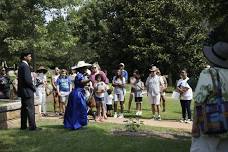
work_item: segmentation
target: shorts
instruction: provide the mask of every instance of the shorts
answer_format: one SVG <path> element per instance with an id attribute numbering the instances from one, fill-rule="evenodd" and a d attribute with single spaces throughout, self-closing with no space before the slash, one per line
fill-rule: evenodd
<path id="1" fill-rule="evenodd" d="M 68 99 L 70 92 L 60 92 L 61 96 L 60 94 L 60 102 L 66 103 L 68 100 Z"/>
<path id="2" fill-rule="evenodd" d="M 106 104 L 107 110 L 107 111 L 112 110 L 113 110 L 112 105 Z"/>
<path id="3" fill-rule="evenodd" d="M 142 101 L 142 97 L 135 97 L 135 102 L 137 103 L 141 103 Z"/>
<path id="4" fill-rule="evenodd" d="M 124 94 L 122 93 L 118 94 L 114 94 L 114 102 L 123 101 L 124 101 Z"/>
<path id="5" fill-rule="evenodd" d="M 165 92 L 161 92 L 161 94 L 160 92 L 161 96 L 165 96 Z"/>
<path id="6" fill-rule="evenodd" d="M 97 103 L 102 102 L 103 104 L 104 100 L 104 97 L 100 97 L 94 96 L 95 100 Z"/>
<path id="7" fill-rule="evenodd" d="M 151 96 L 149 92 L 148 94 L 148 100 L 151 104 L 160 105 L 160 94 L 156 96 Z"/>

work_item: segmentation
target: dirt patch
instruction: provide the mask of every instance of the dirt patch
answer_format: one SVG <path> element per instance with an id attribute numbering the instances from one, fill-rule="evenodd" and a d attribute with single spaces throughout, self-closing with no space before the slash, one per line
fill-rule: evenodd
<path id="1" fill-rule="evenodd" d="M 112 135 L 117 136 L 122 136 L 139 137 L 153 137 L 169 139 L 180 140 L 178 139 L 185 140 L 189 140 L 191 137 L 190 133 L 184 132 L 177 133 L 169 132 L 150 131 L 142 131 L 132 132 L 124 130 L 113 130 L 112 133 Z"/>

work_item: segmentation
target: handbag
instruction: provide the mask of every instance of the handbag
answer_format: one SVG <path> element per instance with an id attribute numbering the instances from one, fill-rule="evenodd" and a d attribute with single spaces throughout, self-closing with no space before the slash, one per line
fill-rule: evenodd
<path id="1" fill-rule="evenodd" d="M 213 135 L 225 133 L 228 131 L 228 102 L 225 102 L 222 97 L 221 84 L 219 76 L 218 71 L 216 71 L 217 75 L 217 80 L 218 84 L 216 87 L 215 79 L 213 76 L 211 69 L 209 69 L 210 75 L 211 75 L 214 88 L 215 92 L 215 98 L 214 102 L 210 103 L 208 101 L 208 97 L 206 100 L 203 104 L 197 105 L 196 106 L 196 115 L 198 119 L 197 121 L 199 128 L 204 134 Z"/>

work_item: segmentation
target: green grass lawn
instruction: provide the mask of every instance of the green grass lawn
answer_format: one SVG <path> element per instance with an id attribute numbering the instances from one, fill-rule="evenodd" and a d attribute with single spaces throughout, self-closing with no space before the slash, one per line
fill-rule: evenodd
<path id="1" fill-rule="evenodd" d="M 38 125 L 44 129 L 40 131 L 29 132 L 31 131 L 21 131 L 17 129 L 1 130 L 0 133 L 0 152 L 74 152 L 78 151 L 83 152 L 116 152 L 114 151 L 123 152 L 152 152 L 185 152 L 189 150 L 190 146 L 190 137 L 186 139 L 179 137 L 176 139 L 168 139 L 156 137 L 141 137 L 119 136 L 113 135 L 112 132 L 113 129 L 121 130 L 123 126 L 115 124 L 105 123 L 90 123 L 87 127 L 77 131 L 70 131 L 63 128 L 61 119 L 57 120 L 42 120 L 38 122 Z M 147 127 L 146 129 L 147 131 L 151 130 L 170 131 L 170 129 L 161 128 Z"/>

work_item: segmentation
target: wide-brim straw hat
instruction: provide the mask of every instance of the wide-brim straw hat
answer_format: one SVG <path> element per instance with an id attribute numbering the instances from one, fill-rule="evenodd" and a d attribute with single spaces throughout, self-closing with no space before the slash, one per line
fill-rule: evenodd
<path id="1" fill-rule="evenodd" d="M 84 67 L 90 67 L 92 65 L 88 63 L 85 63 L 85 61 L 79 61 L 76 66 L 74 66 L 70 69 L 76 69 Z"/>
<path id="2" fill-rule="evenodd" d="M 152 66 L 149 70 L 150 71 L 157 71 L 158 68 L 156 66 Z"/>
<path id="3" fill-rule="evenodd" d="M 37 70 L 37 72 L 40 72 L 47 73 L 48 70 L 43 66 L 40 66 Z"/>
<path id="4" fill-rule="evenodd" d="M 216 66 L 224 68 L 228 68 L 228 43 L 224 42 L 217 42 L 215 45 L 210 47 L 211 46 L 205 46 L 203 50 L 205 56 L 208 60 L 209 61 Z"/>

